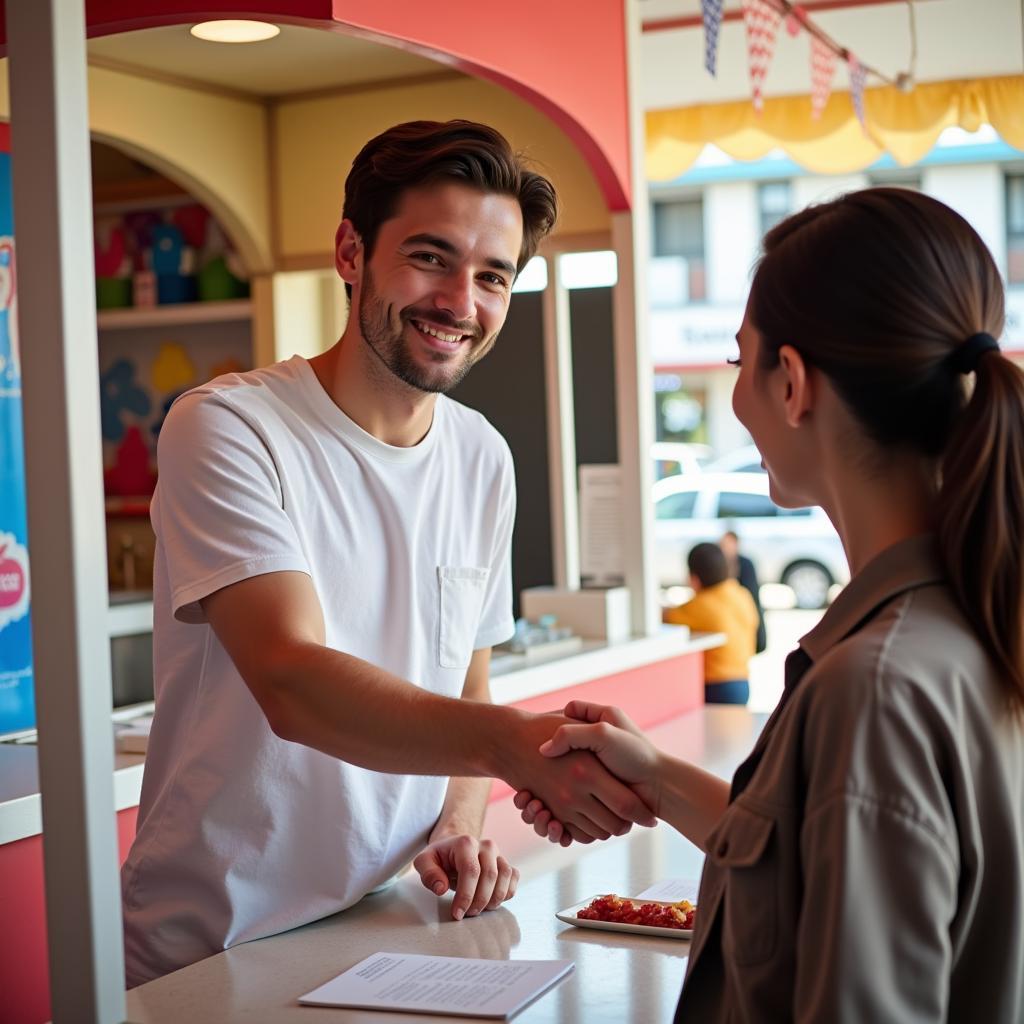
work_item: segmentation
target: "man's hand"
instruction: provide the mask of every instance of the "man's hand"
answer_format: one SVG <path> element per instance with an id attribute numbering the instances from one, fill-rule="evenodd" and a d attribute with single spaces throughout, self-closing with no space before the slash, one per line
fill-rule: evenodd
<path id="1" fill-rule="evenodd" d="M 657 819 L 637 793 L 619 779 L 588 750 L 580 749 L 557 756 L 546 757 L 539 751 L 565 730 L 580 726 L 573 719 L 560 715 L 524 715 L 515 723 L 516 734 L 507 746 L 504 768 L 500 776 L 516 789 L 536 794 L 573 840 L 584 842 L 627 833 L 633 822 L 653 827 Z"/>
<path id="2" fill-rule="evenodd" d="M 413 867 L 419 874 L 423 885 L 440 897 L 452 887 L 455 893 L 452 905 L 452 918 L 460 921 L 464 916 L 473 917 L 486 910 L 493 910 L 514 896 L 520 875 L 499 852 L 493 841 L 486 839 L 481 840 L 467 834 L 443 837 L 433 841 L 413 860 Z"/>
<path id="3" fill-rule="evenodd" d="M 640 729 L 618 708 L 574 700 L 565 707 L 565 716 L 576 721 L 559 727 L 539 749 L 545 757 L 562 758 L 572 751 L 587 750 L 593 753 L 607 770 L 632 788 L 648 807 L 658 808 L 659 788 L 657 774 L 657 751 L 646 739 Z M 576 837 L 568 822 L 556 815 L 545 800 L 534 797 L 533 792 L 522 788 L 515 796 L 515 804 L 522 812 L 523 820 L 552 842 L 566 846 Z"/>

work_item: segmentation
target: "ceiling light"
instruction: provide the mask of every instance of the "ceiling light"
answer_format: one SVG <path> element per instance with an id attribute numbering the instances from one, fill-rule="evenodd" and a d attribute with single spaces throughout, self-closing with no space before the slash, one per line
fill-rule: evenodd
<path id="1" fill-rule="evenodd" d="M 217 20 L 200 23 L 191 27 L 190 31 L 193 36 L 206 41 L 233 43 L 257 42 L 273 38 L 280 33 L 280 28 L 272 23 L 248 20 Z"/>

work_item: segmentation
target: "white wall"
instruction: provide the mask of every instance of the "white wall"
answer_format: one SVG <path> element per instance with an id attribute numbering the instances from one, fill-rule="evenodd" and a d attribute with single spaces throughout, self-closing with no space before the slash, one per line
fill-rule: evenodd
<path id="1" fill-rule="evenodd" d="M 971 165 L 922 167 L 922 190 L 958 211 L 972 225 L 989 247 L 1001 272 L 1005 277 L 1006 269 L 1005 185 L 1001 165 L 992 163 Z"/>
<path id="2" fill-rule="evenodd" d="M 326 350 L 338 339 L 344 329 L 347 312 L 347 304 L 342 284 L 334 269 L 326 270 L 286 272 L 274 274 L 272 278 L 275 346 L 274 359 L 286 359 L 296 354 L 309 358 Z"/>
<path id="3" fill-rule="evenodd" d="M 752 267 L 757 254 L 760 240 L 756 182 L 731 182 L 708 185 L 704 192 L 704 230 L 707 283 L 707 300 L 711 303 L 744 303 L 748 292 Z"/>

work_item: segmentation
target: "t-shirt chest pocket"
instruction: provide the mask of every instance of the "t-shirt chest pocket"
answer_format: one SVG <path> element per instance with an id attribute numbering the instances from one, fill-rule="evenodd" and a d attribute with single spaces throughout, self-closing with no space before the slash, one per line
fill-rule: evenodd
<path id="1" fill-rule="evenodd" d="M 488 568 L 439 566 L 437 570 L 439 586 L 439 614 L 438 655 L 440 667 L 462 670 L 469 667 L 481 616 L 489 572 Z"/>

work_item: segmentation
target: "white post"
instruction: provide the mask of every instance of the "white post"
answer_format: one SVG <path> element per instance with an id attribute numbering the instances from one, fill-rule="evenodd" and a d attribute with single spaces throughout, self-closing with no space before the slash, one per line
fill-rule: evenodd
<path id="1" fill-rule="evenodd" d="M 575 429 L 570 321 L 568 293 L 563 282 L 560 267 L 561 254 L 553 251 L 549 257 L 548 285 L 543 294 L 543 323 L 552 553 L 554 584 L 557 588 L 575 590 L 580 586 L 578 491 L 576 466 Z"/>
<path id="2" fill-rule="evenodd" d="M 5 9 L 9 39 L 14 208 L 23 385 L 29 551 L 32 579 L 33 656 L 40 744 L 39 758 L 53 1021 L 109 1023 L 124 1020 L 123 953 L 113 786 L 113 749 L 106 567 L 93 258 L 84 10 L 82 0 L 19 0 Z"/>
<path id="3" fill-rule="evenodd" d="M 654 435 L 653 372 L 648 343 L 646 287 L 647 262 L 649 255 L 649 206 L 644 164 L 644 114 L 640 101 L 638 60 L 640 56 L 640 16 L 637 0 L 626 0 L 624 11 L 627 48 L 627 85 L 629 98 L 632 193 L 632 210 L 612 214 L 612 238 L 618 261 L 618 281 L 613 294 L 618 448 L 622 479 L 623 548 L 626 566 L 626 584 L 630 591 L 633 633 L 652 636 L 660 627 L 653 561 L 653 514 L 651 493 L 653 478 L 650 453 Z"/>

